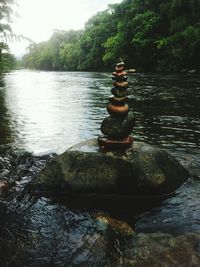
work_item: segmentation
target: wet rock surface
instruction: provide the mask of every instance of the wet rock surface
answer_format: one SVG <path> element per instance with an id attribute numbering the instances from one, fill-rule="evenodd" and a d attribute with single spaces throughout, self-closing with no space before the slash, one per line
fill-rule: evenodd
<path id="1" fill-rule="evenodd" d="M 105 152 L 100 150 L 96 139 L 91 139 L 74 146 L 62 154 L 56 157 L 41 171 L 32 184 L 33 188 L 39 190 L 61 190 L 67 193 L 76 193 L 85 194 L 89 193 L 104 194 L 135 195 L 156 195 L 169 194 L 175 190 L 186 181 L 189 175 L 187 171 L 173 158 L 169 156 L 166 152 L 154 146 L 141 142 L 134 142 L 131 148 L 124 151 Z"/>
<path id="2" fill-rule="evenodd" d="M 152 233 L 154 234 L 140 234 L 133 238 L 132 242 L 127 245 L 127 249 L 125 249 L 125 254 L 121 266 L 125 266 L 144 267 L 148 266 L 163 267 L 170 267 L 174 266 L 189 267 L 200 266 L 200 253 L 199 249 L 200 243 L 200 234 L 190 234 L 175 236 L 168 234 L 158 234 Z"/>
<path id="3" fill-rule="evenodd" d="M 200 187 L 200 180 L 192 178 L 177 190 L 175 195 L 167 199 L 156 207 L 144 213 L 137 214 L 131 205 L 124 213 L 124 206 L 115 209 L 105 210 L 71 208 L 66 200 L 61 201 L 57 198 L 39 197 L 31 194 L 28 185 L 40 171 L 55 155 L 36 157 L 28 153 L 8 151 L 1 151 L 1 177 L 6 178 L 10 185 L 9 189 L 0 198 L 0 266 L 4 267 L 19 266 L 26 267 L 31 266 L 35 267 L 42 266 L 111 266 L 138 266 L 142 267 L 157 266 L 199 266 L 200 249 L 200 238 L 199 234 L 200 228 L 200 214 L 199 209 L 200 197 L 199 193 Z M 140 207 L 140 201 L 136 204 Z"/>

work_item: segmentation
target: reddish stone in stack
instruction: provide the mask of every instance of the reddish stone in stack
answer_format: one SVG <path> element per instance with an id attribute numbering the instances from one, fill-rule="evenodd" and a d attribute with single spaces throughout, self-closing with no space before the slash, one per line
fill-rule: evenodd
<path id="1" fill-rule="evenodd" d="M 109 103 L 107 109 L 110 116 L 104 119 L 101 126 L 101 130 L 104 135 L 99 137 L 98 140 L 100 147 L 108 150 L 123 149 L 127 148 L 131 146 L 133 142 L 133 138 L 129 135 L 132 131 L 134 124 L 134 119 L 133 114 L 129 112 L 129 107 L 127 103 L 128 98 L 127 95 L 128 84 L 127 79 L 127 72 L 125 72 L 125 64 L 121 61 L 116 65 L 115 72 L 113 72 L 113 78 L 114 82 L 113 83 L 114 87 L 111 91 L 112 95 L 109 99 Z"/>

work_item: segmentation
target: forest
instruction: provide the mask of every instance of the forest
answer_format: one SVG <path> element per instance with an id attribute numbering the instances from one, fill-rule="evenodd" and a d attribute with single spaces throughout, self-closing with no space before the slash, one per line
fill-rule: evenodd
<path id="1" fill-rule="evenodd" d="M 120 57 L 124 60 L 129 68 L 136 68 L 137 71 L 144 72 L 161 72 L 165 73 L 182 72 L 193 69 L 200 71 L 200 0 L 125 0 L 120 3 L 109 5 L 107 9 L 96 14 L 87 21 L 83 30 L 75 31 L 56 30 L 48 41 L 37 43 L 31 43 L 28 49 L 28 53 L 22 58 L 21 67 L 26 68 L 44 70 L 67 71 L 101 71 L 108 70 Z M 7 53 L 2 53 L 2 50 L 8 51 L 8 48 L 5 42 L 0 42 L 0 52 L 1 69 L 8 69 L 12 66 L 14 58 Z M 9 18 L 11 13 L 11 7 L 13 0 L 1 1 L 1 18 Z M 0 33 L 10 32 L 9 24 L 0 23 Z"/>
<path id="2" fill-rule="evenodd" d="M 23 57 L 23 67 L 44 70 L 59 70 L 98 71 L 107 70 L 120 57 L 126 62 L 129 68 L 135 67 L 137 71 L 150 72 L 179 72 L 188 69 L 200 70 L 200 0 L 169 0 L 165 1 L 161 0 L 125 0 L 118 4 L 113 4 L 108 6 L 107 10 L 98 13 L 86 22 L 85 27 L 82 31 L 55 31 L 48 41 L 36 44 L 32 44 L 29 48 L 29 53 Z"/>

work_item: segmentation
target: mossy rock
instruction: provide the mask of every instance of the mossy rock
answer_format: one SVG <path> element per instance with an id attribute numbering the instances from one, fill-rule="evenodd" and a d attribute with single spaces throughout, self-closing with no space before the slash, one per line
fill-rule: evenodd
<path id="1" fill-rule="evenodd" d="M 93 193 L 100 194 L 135 195 L 155 195 L 168 194 L 174 191 L 186 181 L 189 175 L 187 171 L 173 158 L 164 151 L 154 146 L 141 142 L 134 142 L 131 148 L 124 151 L 120 151 L 108 152 L 100 150 L 96 139 L 91 139 L 74 146 L 69 149 L 60 155 L 54 157 L 39 174 L 32 183 L 33 189 L 42 190 L 63 191 L 67 193 L 89 194 Z"/>

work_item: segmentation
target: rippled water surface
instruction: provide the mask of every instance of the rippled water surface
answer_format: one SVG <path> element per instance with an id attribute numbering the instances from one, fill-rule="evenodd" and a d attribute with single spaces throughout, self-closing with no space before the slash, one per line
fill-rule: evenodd
<path id="1" fill-rule="evenodd" d="M 148 234 L 157 232 L 173 234 L 185 234 L 189 232 L 200 232 L 200 183 L 199 179 L 200 161 L 199 141 L 200 137 L 200 76 L 172 76 L 133 74 L 129 74 L 129 104 L 136 117 L 136 125 L 132 133 L 135 139 L 158 145 L 165 149 L 182 163 L 191 173 L 191 179 L 176 191 L 176 195 L 166 200 L 156 208 L 136 216 L 135 212 L 130 208 L 125 214 L 120 210 L 81 210 L 68 207 L 67 203 L 45 197 L 33 197 L 27 189 L 29 183 L 52 156 L 52 153 L 59 153 L 71 146 L 86 139 L 96 137 L 100 134 L 100 125 L 104 117 L 107 116 L 106 107 L 112 86 L 111 73 L 59 72 L 16 71 L 3 76 L 0 85 L 0 266 L 68 266 L 123 266 L 119 262 L 126 258 L 126 248 L 130 249 L 130 242 L 135 242 L 131 232 Z M 1 189 L 3 184 L 8 184 L 8 194 L 1 194 Z"/>
<path id="2" fill-rule="evenodd" d="M 9 74 L 4 77 L 4 83 L 1 89 L 1 96 L 2 106 L 4 113 L 2 117 L 2 122 L 6 127 L 7 132 L 1 142 L 12 142 L 15 146 L 24 148 L 26 151 L 30 151 L 36 153 L 58 152 L 59 150 L 92 136 L 97 136 L 99 128 L 99 124 L 105 111 L 102 101 L 105 101 L 104 93 L 108 94 L 106 85 L 107 83 L 106 75 L 102 74 L 88 73 L 40 72 L 20 71 Z"/>
<path id="3" fill-rule="evenodd" d="M 12 143 L 16 147 L 24 148 L 26 151 L 43 154 L 50 152 L 57 152 L 78 142 L 89 138 L 98 136 L 100 133 L 100 124 L 102 120 L 106 115 L 106 110 L 107 98 L 110 94 L 110 90 L 112 86 L 111 77 L 109 73 L 60 72 L 16 71 L 4 76 L 0 90 L 0 108 L 1 113 L 0 117 L 1 133 L 0 144 Z M 181 149 L 194 150 L 198 148 L 199 144 L 200 128 L 200 111 L 199 107 L 200 99 L 200 77 L 182 76 L 129 75 L 129 79 L 130 87 L 129 92 L 131 109 L 135 112 L 137 123 L 133 134 L 136 139 L 155 143 L 170 149 L 174 148 Z"/>

